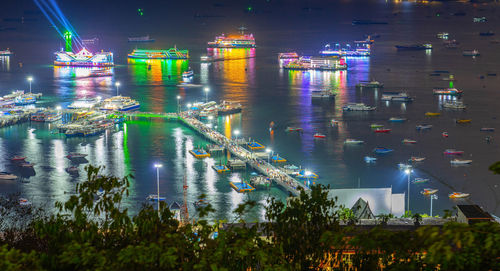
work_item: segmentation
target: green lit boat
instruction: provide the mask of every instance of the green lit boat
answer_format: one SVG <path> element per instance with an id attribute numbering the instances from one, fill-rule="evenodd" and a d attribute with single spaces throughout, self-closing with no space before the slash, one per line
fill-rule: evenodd
<path id="1" fill-rule="evenodd" d="M 138 49 L 134 49 L 132 53 L 128 54 L 128 58 L 141 59 L 188 59 L 189 57 L 189 51 L 187 50 L 179 50 L 175 47 L 167 50 L 160 50 Z"/>

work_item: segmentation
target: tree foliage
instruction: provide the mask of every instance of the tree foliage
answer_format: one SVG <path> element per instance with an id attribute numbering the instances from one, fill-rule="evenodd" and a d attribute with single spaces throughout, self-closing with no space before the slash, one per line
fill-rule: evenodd
<path id="1" fill-rule="evenodd" d="M 41 209 L 21 207 L 9 198 L 1 198 L 0 270 L 233 270 L 345 270 L 349 269 L 368 270 L 500 270 L 500 226 L 495 223 L 484 223 L 470 226 L 456 223 L 449 223 L 442 227 L 416 226 L 411 230 L 388 231 L 386 223 L 390 216 L 383 216 L 383 223 L 371 229 L 351 225 L 352 215 L 348 210 L 336 205 L 335 199 L 329 199 L 327 190 L 320 186 L 314 186 L 309 193 L 302 191 L 300 197 L 291 200 L 286 204 L 271 197 L 265 206 L 266 222 L 248 223 L 243 219 L 245 213 L 256 206 L 257 202 L 249 201 L 241 204 L 234 210 L 237 220 L 232 223 L 210 223 L 204 218 L 215 210 L 209 205 L 201 209 L 197 221 L 187 224 L 180 223 L 169 209 L 162 202 L 160 216 L 151 204 L 144 204 L 137 215 L 131 216 L 121 203 L 128 194 L 129 176 L 123 178 L 101 175 L 102 168 L 88 166 L 87 171 L 87 181 L 77 185 L 75 194 L 65 202 L 56 204 L 58 212 L 47 216 Z M 415 222 L 420 222 L 421 216 L 413 215 Z M 17 215 L 19 222 L 12 222 Z"/>

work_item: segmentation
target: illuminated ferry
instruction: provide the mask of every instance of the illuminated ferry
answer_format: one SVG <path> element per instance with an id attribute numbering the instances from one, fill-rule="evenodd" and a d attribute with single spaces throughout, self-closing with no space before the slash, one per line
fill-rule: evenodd
<path id="1" fill-rule="evenodd" d="M 55 52 L 56 58 L 53 65 L 58 66 L 70 66 L 93 67 L 105 67 L 114 65 L 113 58 L 113 53 L 109 52 L 101 52 L 94 54 L 90 53 L 87 49 L 83 48 L 81 51 L 76 54 L 72 52 L 64 51 Z"/>
<path id="2" fill-rule="evenodd" d="M 128 58 L 143 59 L 188 59 L 189 57 L 189 51 L 187 50 L 179 50 L 175 47 L 167 50 L 158 50 L 138 49 L 134 49 L 132 53 L 128 54 Z"/>
<path id="3" fill-rule="evenodd" d="M 352 48 L 350 44 L 346 44 L 344 48 L 338 43 L 333 47 L 329 44 L 325 45 L 324 50 L 320 51 L 320 55 L 329 56 L 331 55 L 336 56 L 362 57 L 370 56 L 371 52 L 371 45 L 372 39 L 371 41 L 369 37 L 367 40 L 361 41 L 355 41 Z"/>
<path id="4" fill-rule="evenodd" d="M 253 34 L 244 34 L 243 32 L 246 28 L 240 26 L 240 31 L 241 31 L 240 35 L 232 35 L 226 36 L 222 34 L 216 37 L 214 41 L 208 42 L 208 47 L 215 48 L 256 48 L 255 39 Z"/>
<path id="5" fill-rule="evenodd" d="M 322 56 L 318 57 L 302 56 L 297 59 L 293 59 L 289 61 L 280 61 L 281 67 L 285 69 L 296 70 L 323 70 L 327 71 L 342 70 L 347 70 L 347 65 L 344 58 L 336 56 Z"/>
<path id="6" fill-rule="evenodd" d="M 9 50 L 9 49 L 8 47 L 6 50 L 0 50 L 0 56 L 10 56 L 14 54 Z"/>
<path id="7" fill-rule="evenodd" d="M 140 105 L 137 101 L 130 98 L 130 97 L 119 96 L 115 96 L 104 100 L 102 105 L 100 109 L 102 110 L 109 111 L 131 111 L 139 109 Z"/>

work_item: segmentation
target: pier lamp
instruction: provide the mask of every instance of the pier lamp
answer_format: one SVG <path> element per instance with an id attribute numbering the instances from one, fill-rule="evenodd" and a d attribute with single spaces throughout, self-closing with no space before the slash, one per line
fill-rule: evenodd
<path id="1" fill-rule="evenodd" d="M 32 91 L 32 84 L 33 78 L 34 77 L 31 76 L 27 77 L 27 79 L 29 83 L 29 90 L 31 94 Z"/>
<path id="2" fill-rule="evenodd" d="M 157 163 L 153 165 L 156 169 L 157 173 L 157 201 L 158 213 L 159 218 L 160 216 L 160 200 L 159 183 L 159 170 L 162 166 L 162 164 Z"/>
<path id="3" fill-rule="evenodd" d="M 205 102 L 208 103 L 208 92 L 211 90 L 207 87 L 205 87 L 204 90 L 206 98 Z"/>
<path id="4" fill-rule="evenodd" d="M 117 92 L 116 96 L 118 96 L 119 90 L 120 82 L 116 82 L 115 84 L 116 88 L 116 92 Z"/>
<path id="5" fill-rule="evenodd" d="M 404 171 L 406 175 L 407 173 L 408 179 L 407 178 L 408 191 L 407 206 L 407 210 L 410 211 L 410 182 L 412 170 L 412 167 L 408 165 Z"/>
<path id="6" fill-rule="evenodd" d="M 57 106 L 56 109 L 58 112 L 59 114 L 62 108 L 61 106 Z"/>
<path id="7" fill-rule="evenodd" d="M 235 130 L 234 133 L 236 137 L 235 141 L 236 139 L 236 143 L 238 140 L 238 136 L 240 133 L 240 131 L 239 130 Z"/>
<path id="8" fill-rule="evenodd" d="M 180 102 L 181 96 L 177 95 L 176 99 L 177 97 L 177 110 L 179 114 L 180 112 Z"/>
<path id="9" fill-rule="evenodd" d="M 268 153 L 268 163 L 270 163 L 270 159 L 272 150 L 270 148 L 266 148 L 266 152 Z"/>
<path id="10" fill-rule="evenodd" d="M 306 170 L 304 173 L 306 177 L 307 181 L 307 186 L 309 186 L 310 182 L 310 177 L 312 173 L 311 171 Z"/>

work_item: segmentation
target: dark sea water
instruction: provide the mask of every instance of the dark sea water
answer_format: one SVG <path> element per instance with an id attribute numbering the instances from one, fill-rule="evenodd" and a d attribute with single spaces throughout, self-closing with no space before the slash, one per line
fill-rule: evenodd
<path id="1" fill-rule="evenodd" d="M 255 13 L 245 13 L 234 5 L 208 5 L 195 11 L 165 12 L 165 17 L 152 7 L 145 18 L 137 18 L 129 11 L 130 24 L 118 14 L 111 15 L 116 21 L 97 14 L 94 20 L 85 20 L 70 7 L 67 15 L 84 38 L 100 37 L 100 44 L 93 49 L 113 50 L 116 64 L 111 77 L 88 77 L 88 70 L 52 66 L 53 52 L 60 48 L 62 41 L 42 17 L 35 23 L 15 24 L 16 32 L 0 32 L 0 48 L 10 47 L 16 56 L 1 59 L 0 94 L 4 95 L 14 89 L 27 89 L 27 75 L 34 76 L 33 90 L 45 94 L 39 106 L 67 106 L 74 98 L 92 95 L 108 97 L 116 94 L 114 83 L 120 81 L 120 93 L 140 100 L 142 111 L 175 112 L 179 94 L 181 106 L 206 99 L 202 87 L 209 87 L 208 99 L 239 101 L 243 106 L 243 113 L 213 120 L 213 126 L 230 138 L 239 129 L 241 136 L 254 138 L 296 165 L 300 165 L 320 175 L 319 183 L 336 188 L 369 188 L 392 187 L 395 193 L 406 192 L 406 176 L 396 166 L 413 155 L 427 157 L 424 162 L 417 165 L 413 177 L 430 178 L 429 184 L 411 186 L 411 208 L 413 212 L 429 213 L 429 200 L 419 193 L 425 187 L 437 188 L 439 199 L 434 202 L 434 212 L 439 214 L 457 204 L 446 196 L 453 191 L 471 193 L 470 199 L 459 201 L 478 204 L 496 215 L 500 215 L 500 179 L 488 171 L 488 166 L 500 158 L 500 137 L 478 131 L 482 127 L 500 128 L 499 118 L 500 84 L 498 77 L 485 74 L 499 71 L 499 44 L 490 43 L 498 37 L 479 37 L 478 32 L 491 30 L 500 33 L 499 15 L 494 4 L 474 6 L 469 4 L 360 2 L 325 4 L 319 1 L 287 3 L 278 1 L 268 5 L 255 5 Z M 85 178 L 82 164 L 78 178 L 70 177 L 64 169 L 72 163 L 63 156 L 72 151 L 88 153 L 89 164 L 106 166 L 105 172 L 119 176 L 134 174 L 127 206 L 135 212 L 148 194 L 156 192 L 155 162 L 164 163 L 160 173 L 161 194 L 166 196 L 168 202 L 183 200 L 182 189 L 184 175 L 189 186 L 187 198 L 192 216 L 196 214 L 192 204 L 201 193 L 206 193 L 216 210 L 215 218 L 232 218 L 232 208 L 247 198 L 264 203 L 269 196 L 285 199 L 287 194 L 277 187 L 240 195 L 229 187 L 229 181 L 249 178 L 251 171 L 217 175 L 210 166 L 225 159 L 220 157 L 196 160 L 187 151 L 208 143 L 192 131 L 176 123 L 159 120 L 138 120 L 129 122 L 104 135 L 88 138 L 69 138 L 49 132 L 54 128 L 47 124 L 29 123 L 0 129 L 0 170 L 11 171 L 23 176 L 23 182 L 0 182 L 0 192 L 4 194 L 16 192 L 38 204 L 53 206 L 54 201 L 67 199 L 77 183 Z M 361 39 L 365 33 L 379 33 L 369 58 L 348 59 L 348 71 L 328 72 L 279 70 L 277 53 L 292 50 L 302 53 L 316 53 L 327 42 L 345 43 Z M 206 54 L 205 44 L 217 34 L 233 30 L 243 23 L 255 35 L 259 48 L 253 49 L 219 51 L 227 56 L 244 59 L 203 64 L 199 62 L 200 55 Z M 158 42 L 142 46 L 148 48 L 170 48 L 190 49 L 190 61 L 127 61 L 126 55 L 136 46 L 126 42 L 128 36 L 149 34 Z M 465 91 L 462 99 L 468 107 L 464 112 L 441 110 L 442 99 L 432 95 L 432 87 L 446 87 L 449 83 L 440 79 L 448 75 L 429 76 L 435 70 L 449 70 L 457 80 L 454 86 Z M 406 91 L 416 98 L 412 104 L 380 102 L 381 90 L 356 90 L 355 83 L 374 78 L 384 83 L 386 91 Z M 447 147 L 465 151 L 463 159 L 473 159 L 471 166 L 453 167 L 442 153 Z M 349 102 L 361 102 L 378 107 L 374 113 L 342 113 L 342 106 Z M 362 158 L 378 146 L 393 148 L 394 153 L 379 158 L 375 164 L 367 165 Z M 435 46 L 432 51 L 397 52 L 393 45 L 429 42 Z M 310 91 L 333 88 L 337 94 L 335 101 L 311 102 Z M 36 163 L 34 172 L 20 170 L 7 159 L 18 154 L 26 155 L 29 161 Z M 435 35 L 443 30 L 461 43 L 459 49 L 446 49 Z M 182 74 L 189 66 L 195 71 L 194 83 L 201 87 L 178 87 Z M 369 127 L 370 123 L 381 123 L 394 130 L 389 134 L 374 134 Z M 354 18 L 388 21 L 388 25 L 351 25 Z M 482 56 L 474 58 L 461 56 L 464 49 L 478 49 Z M 346 138 L 362 139 L 366 144 L 359 146 L 343 146 Z M 248 219 L 264 219 L 262 207 L 249 213 Z M 303 134 L 285 133 L 287 125 L 304 128 Z M 415 126 L 424 123 L 433 124 L 431 131 L 417 132 Z M 389 117 L 407 117 L 407 123 L 388 123 Z M 472 22 L 472 16 L 486 16 L 489 22 L 480 24 Z M 411 146 L 400 144 L 403 138 L 417 139 L 418 143 Z M 472 124 L 456 125 L 454 119 L 471 118 Z M 325 133 L 328 138 L 321 140 L 312 139 L 315 132 Z M 222 18 L 194 17 L 192 13 L 204 15 L 226 15 Z M 443 112 L 440 117 L 428 118 L 424 112 Z M 274 134 L 270 134 L 268 128 L 271 121 L 276 123 Z M 339 128 L 329 126 L 332 119 L 340 120 Z M 466 16 L 451 16 L 456 11 L 466 11 Z M 489 145 L 485 140 L 487 134 L 495 138 Z M 448 140 L 441 137 L 442 131 L 450 133 Z"/>

